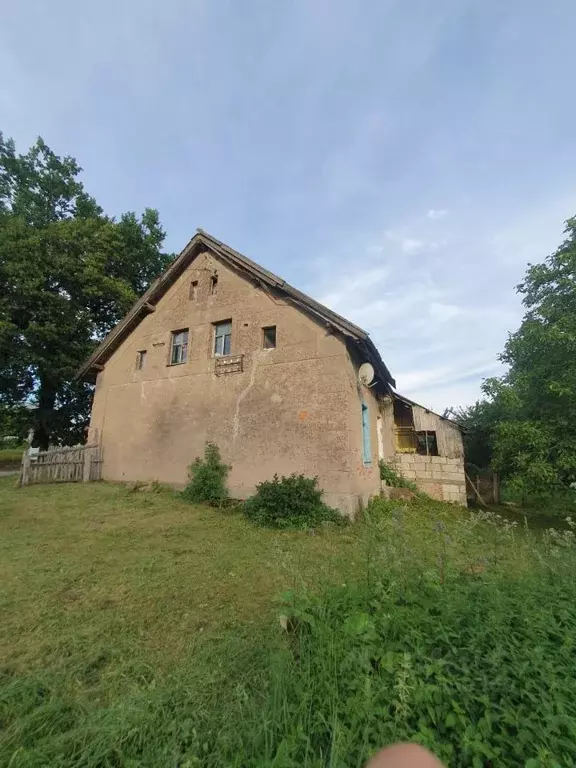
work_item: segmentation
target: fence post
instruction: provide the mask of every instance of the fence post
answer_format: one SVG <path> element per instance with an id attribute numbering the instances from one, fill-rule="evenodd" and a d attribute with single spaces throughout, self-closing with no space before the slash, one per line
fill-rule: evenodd
<path id="1" fill-rule="evenodd" d="M 82 482 L 89 482 L 90 480 L 92 459 L 93 450 L 92 446 L 85 446 L 83 453 L 83 469 Z"/>
<path id="2" fill-rule="evenodd" d="M 29 453 L 29 445 L 27 445 L 22 457 L 21 469 L 20 474 L 19 483 L 20 487 L 28 485 L 29 481 L 30 456 Z"/>

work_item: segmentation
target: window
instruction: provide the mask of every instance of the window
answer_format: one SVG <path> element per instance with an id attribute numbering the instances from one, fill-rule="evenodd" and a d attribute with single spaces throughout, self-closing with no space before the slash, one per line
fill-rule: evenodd
<path id="1" fill-rule="evenodd" d="M 210 279 L 210 294 L 212 295 L 216 294 L 217 290 L 218 280 L 218 276 L 216 275 L 212 275 Z"/>
<path id="2" fill-rule="evenodd" d="M 197 280 L 190 282 L 189 299 L 193 301 L 197 299 L 198 286 L 198 282 Z"/>
<path id="3" fill-rule="evenodd" d="M 276 326 L 272 326 L 268 327 L 263 327 L 263 349 L 271 349 L 276 348 Z"/>
<path id="4" fill-rule="evenodd" d="M 416 431 L 416 437 L 417 443 L 415 452 L 421 455 L 438 456 L 439 455 L 438 450 L 436 432 L 434 431 Z"/>
<path id="5" fill-rule="evenodd" d="M 231 341 L 232 321 L 230 320 L 229 320 L 214 324 L 215 333 L 214 334 L 214 356 L 221 356 L 230 355 L 231 349 Z"/>
<path id="6" fill-rule="evenodd" d="M 170 359 L 170 364 L 173 365 L 185 363 L 187 359 L 188 341 L 188 329 L 172 332 L 172 339 Z"/>
<path id="7" fill-rule="evenodd" d="M 362 440 L 363 462 L 365 466 L 371 465 L 372 461 L 370 428 L 369 409 L 366 403 L 362 402 Z"/>
<path id="8" fill-rule="evenodd" d="M 144 368 L 146 359 L 146 354 L 147 354 L 146 350 L 141 350 L 137 352 L 136 363 L 136 368 L 137 370 L 141 370 Z"/>
<path id="9" fill-rule="evenodd" d="M 399 400 L 394 400 L 394 418 L 396 437 L 396 452 L 401 453 L 415 453 L 417 446 L 412 407 L 405 403 Z"/>

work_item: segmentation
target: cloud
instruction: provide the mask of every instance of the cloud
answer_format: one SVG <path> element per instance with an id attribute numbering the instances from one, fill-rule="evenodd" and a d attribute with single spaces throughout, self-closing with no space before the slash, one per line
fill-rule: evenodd
<path id="1" fill-rule="evenodd" d="M 403 251 L 408 254 L 414 254 L 419 252 L 423 249 L 425 245 L 423 241 L 417 239 L 411 238 L 406 238 L 402 240 L 401 245 Z"/>
<path id="2" fill-rule="evenodd" d="M 434 220 L 444 218 L 448 213 L 448 209 L 429 209 L 427 213 L 427 218 Z"/>

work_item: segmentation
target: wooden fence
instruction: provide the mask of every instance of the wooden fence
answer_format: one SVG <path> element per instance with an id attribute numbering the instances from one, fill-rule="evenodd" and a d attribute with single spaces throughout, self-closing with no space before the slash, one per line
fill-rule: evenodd
<path id="1" fill-rule="evenodd" d="M 99 445 L 87 445 L 68 448 L 54 448 L 44 452 L 30 453 L 30 448 L 23 456 L 21 471 L 20 484 L 24 486 L 35 483 L 68 482 L 85 482 L 96 481 L 101 478 L 101 449 Z"/>

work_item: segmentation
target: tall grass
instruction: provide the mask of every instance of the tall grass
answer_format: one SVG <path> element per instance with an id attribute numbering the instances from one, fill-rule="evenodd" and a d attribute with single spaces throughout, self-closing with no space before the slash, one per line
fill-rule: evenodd
<path id="1" fill-rule="evenodd" d="M 355 532 L 354 550 L 365 552 L 354 574 L 349 571 L 338 586 L 288 592 L 277 609 L 283 619 L 225 631 L 165 672 L 124 655 L 120 664 L 96 650 L 47 671 L 26 675 L 7 670 L 0 682 L 0 764 L 23 767 L 202 766 L 273 767 L 359 767 L 380 746 L 403 739 L 424 743 L 450 766 L 572 766 L 576 752 L 576 611 L 575 554 L 571 520 L 566 530 L 537 533 L 488 513 L 465 513 L 443 504 L 420 499 L 410 503 L 371 503 Z"/>

